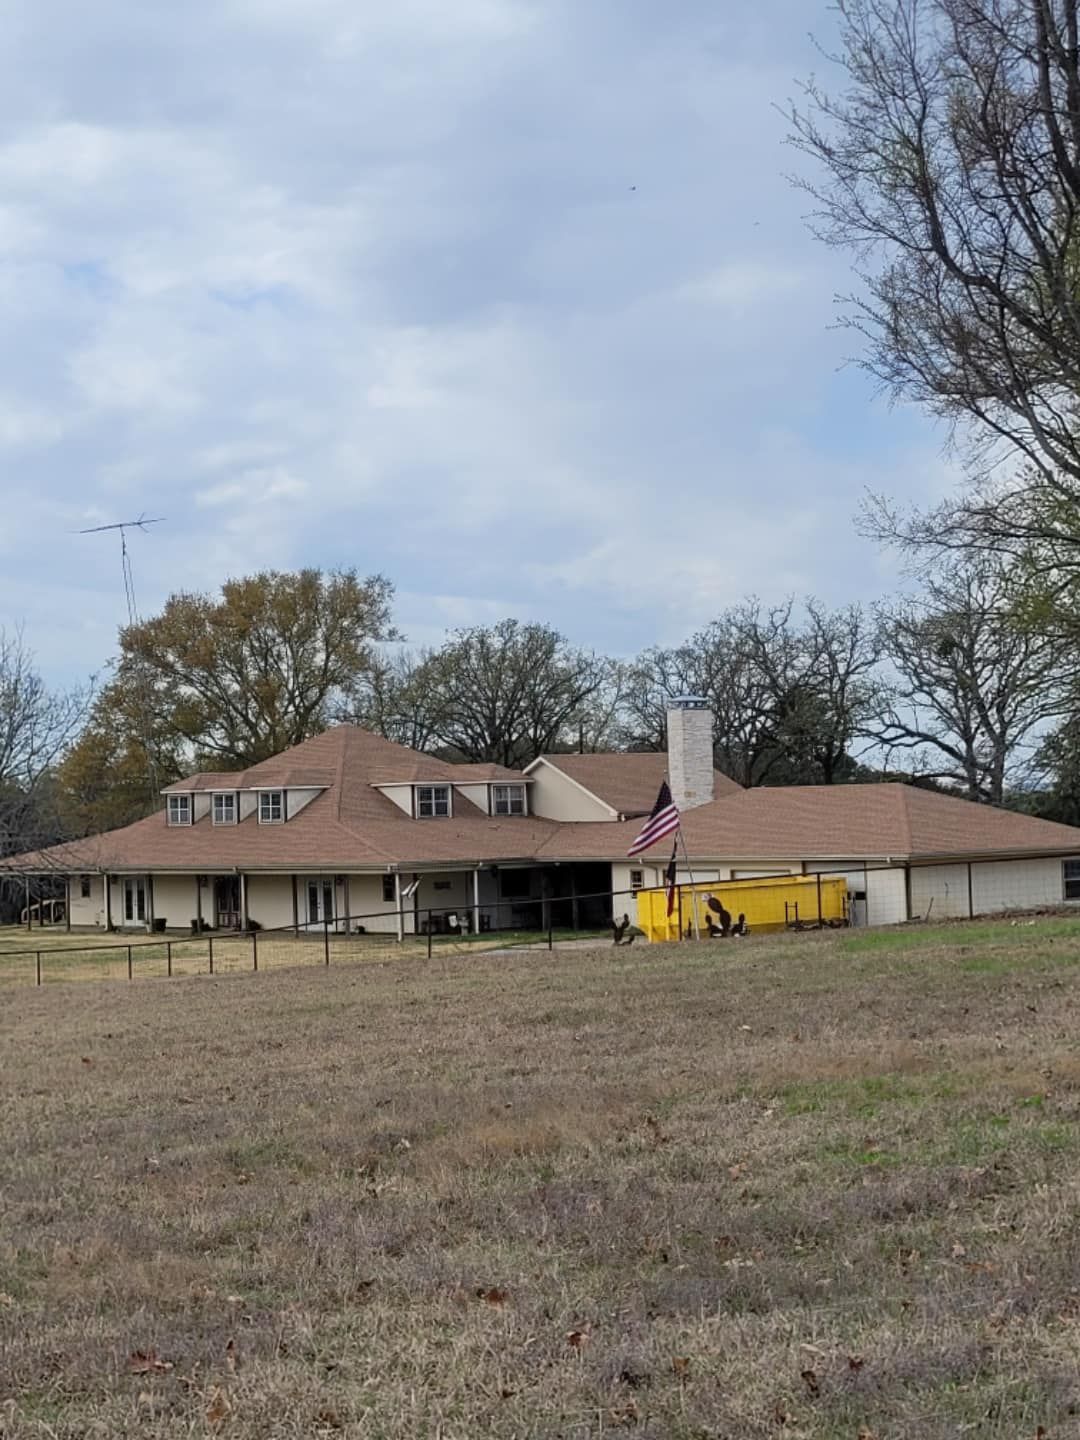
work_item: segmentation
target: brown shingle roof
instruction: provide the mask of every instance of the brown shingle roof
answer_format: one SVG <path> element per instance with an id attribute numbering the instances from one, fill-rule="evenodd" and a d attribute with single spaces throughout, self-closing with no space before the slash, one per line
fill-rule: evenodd
<path id="1" fill-rule="evenodd" d="M 561 823 L 536 817 L 488 817 L 458 794 L 452 818 L 413 820 L 371 784 L 371 775 L 425 758 L 356 728 L 343 725 L 243 774 L 255 783 L 279 783 L 269 776 L 329 774 L 332 784 L 284 825 L 260 825 L 253 816 L 236 826 L 213 826 L 207 818 L 190 827 L 168 827 L 162 812 L 107 834 L 0 862 L 0 868 L 19 870 L 334 870 L 496 862 L 623 859 L 641 821 Z M 736 790 L 684 816 L 684 836 L 695 860 L 895 860 L 1035 854 L 1080 854 L 1080 830 L 902 785 L 877 785 Z M 650 761 L 652 785 L 663 757 L 574 757 L 553 757 L 570 763 L 614 758 Z M 456 767 L 432 761 L 452 773 Z M 666 845 L 655 856 L 668 857 Z"/>
<path id="2" fill-rule="evenodd" d="M 541 757 L 548 763 L 557 768 L 619 814 L 629 816 L 649 814 L 655 802 L 660 785 L 667 775 L 667 755 L 661 752 L 629 752 L 625 753 L 567 754 L 554 754 Z M 742 792 L 742 787 L 720 771 L 715 771 L 715 797 L 720 798 Z"/>
<path id="3" fill-rule="evenodd" d="M 970 856 L 1032 852 L 1080 852 L 1079 829 L 901 784 L 757 788 L 692 811 L 684 819 L 684 833 L 690 853 L 706 857 L 785 858 L 817 859 L 879 857 L 926 859 L 952 855 Z"/>

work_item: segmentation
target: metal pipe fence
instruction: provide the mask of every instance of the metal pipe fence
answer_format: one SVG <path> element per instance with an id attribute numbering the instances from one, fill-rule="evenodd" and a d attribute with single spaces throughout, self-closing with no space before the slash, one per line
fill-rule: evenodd
<path id="1" fill-rule="evenodd" d="M 638 888 L 486 900 L 481 903 L 406 908 L 303 921 L 270 929 L 253 922 L 246 930 L 175 932 L 136 938 L 130 933 L 116 933 L 85 944 L 33 945 L 0 951 L 0 983 L 39 986 L 63 980 L 166 978 L 203 975 L 214 976 L 314 965 L 330 965 L 404 957 L 422 960 L 480 950 L 542 949 L 580 942 L 628 944 L 635 940 Z M 801 878 L 819 880 L 809 891 L 805 905 L 785 906 L 783 928 L 795 930 L 823 928 L 821 880 L 845 875 L 849 884 L 843 923 L 864 926 L 937 916 L 933 906 L 920 918 L 913 910 L 910 867 L 858 865 L 811 872 Z M 677 931 L 685 939 L 694 939 L 694 927 L 683 907 L 685 882 L 681 877 L 675 913 L 680 916 Z M 886 871 L 892 878 L 885 889 L 872 898 L 869 878 Z M 738 881 L 702 880 L 697 888 L 723 890 Z M 629 932 L 616 936 L 614 924 L 627 915 Z M 778 885 L 797 877 L 774 875 Z M 710 937 L 702 925 L 698 926 L 703 941 Z M 951 910 L 940 918 L 956 918 Z M 646 887 L 654 895 L 659 887 Z"/>
<path id="2" fill-rule="evenodd" d="M 45 945 L 0 951 L 0 984 L 19 982 L 38 986 L 62 980 L 166 978 L 203 975 L 214 976 L 318 964 L 323 965 L 405 957 L 426 959 L 476 950 L 547 949 L 572 941 L 612 942 L 611 916 L 620 901 L 629 906 L 636 891 L 603 891 L 571 897 L 551 896 L 484 902 L 479 916 L 473 907 L 431 907 L 363 913 L 266 929 L 256 923 L 243 931 L 207 931 L 187 936 L 176 932 L 138 939 L 124 932 L 86 944 Z"/>

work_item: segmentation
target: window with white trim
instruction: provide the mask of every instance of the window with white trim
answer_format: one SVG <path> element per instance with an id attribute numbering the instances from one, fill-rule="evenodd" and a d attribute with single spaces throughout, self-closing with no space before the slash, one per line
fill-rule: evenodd
<path id="1" fill-rule="evenodd" d="M 237 795 L 233 792 L 220 792 L 214 794 L 212 798 L 212 821 L 214 825 L 228 825 L 235 824 L 237 820 Z"/>
<path id="2" fill-rule="evenodd" d="M 91 896 L 91 875 L 82 875 L 80 878 L 80 894 L 82 899 L 89 899 Z"/>
<path id="3" fill-rule="evenodd" d="M 167 821 L 168 825 L 187 826 L 192 823 L 191 795 L 187 794 L 177 794 L 168 796 L 167 807 Z"/>
<path id="4" fill-rule="evenodd" d="M 382 877 L 382 895 L 383 903 L 396 903 L 397 898 L 396 887 L 396 880 L 394 874 L 384 874 Z"/>
<path id="5" fill-rule="evenodd" d="M 644 871 L 641 869 L 630 869 L 630 888 L 632 892 L 638 892 L 644 888 Z"/>
<path id="6" fill-rule="evenodd" d="M 259 823 L 281 823 L 284 819 L 284 792 L 280 790 L 259 792 Z"/>
<path id="7" fill-rule="evenodd" d="M 496 815 L 522 815 L 526 814 L 525 793 L 525 786 L 521 784 L 498 784 L 492 786 L 492 813 Z"/>
<path id="8" fill-rule="evenodd" d="M 1063 861 L 1063 893 L 1065 901 L 1075 901 L 1080 900 L 1080 859 L 1072 859 Z"/>
<path id="9" fill-rule="evenodd" d="M 430 785 L 428 786 L 417 786 L 415 792 L 417 818 L 449 817 L 450 813 L 450 785 Z"/>

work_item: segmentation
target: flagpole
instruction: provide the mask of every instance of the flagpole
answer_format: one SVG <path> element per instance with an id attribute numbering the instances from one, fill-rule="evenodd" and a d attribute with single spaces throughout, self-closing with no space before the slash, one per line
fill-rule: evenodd
<path id="1" fill-rule="evenodd" d="M 690 878 L 690 912 L 694 918 L 694 939 L 701 940 L 701 927 L 697 920 L 697 892 L 694 888 L 694 872 L 693 867 L 690 863 L 690 853 L 687 849 L 687 843 L 683 834 L 683 824 L 678 829 L 678 839 L 683 847 L 683 857 L 687 866 L 687 873 Z"/>

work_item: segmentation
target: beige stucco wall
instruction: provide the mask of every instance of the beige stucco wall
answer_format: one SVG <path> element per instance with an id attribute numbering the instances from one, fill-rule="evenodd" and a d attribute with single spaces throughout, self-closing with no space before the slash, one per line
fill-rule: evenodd
<path id="1" fill-rule="evenodd" d="M 71 924 L 76 927 L 93 926 L 104 928 L 105 920 L 104 879 L 99 875 L 90 875 L 90 898 L 83 899 L 81 893 L 81 876 L 77 874 L 70 877 Z"/>
<path id="2" fill-rule="evenodd" d="M 375 787 L 401 810 L 406 814 L 412 816 L 412 785 L 387 785 Z"/>
<path id="3" fill-rule="evenodd" d="M 190 874 L 180 875 L 154 875 L 153 880 L 153 913 L 156 919 L 166 918 L 167 928 L 188 931 L 196 914 L 195 877 Z"/>
<path id="4" fill-rule="evenodd" d="M 257 921 L 263 929 L 276 929 L 292 925 L 293 921 L 291 876 L 287 874 L 247 875 L 247 911 L 249 919 Z"/>
<path id="5" fill-rule="evenodd" d="M 544 761 L 529 772 L 533 782 L 528 788 L 530 813 L 546 818 L 562 821 L 610 821 L 613 817 L 612 810 L 585 792 L 566 776 Z"/>

